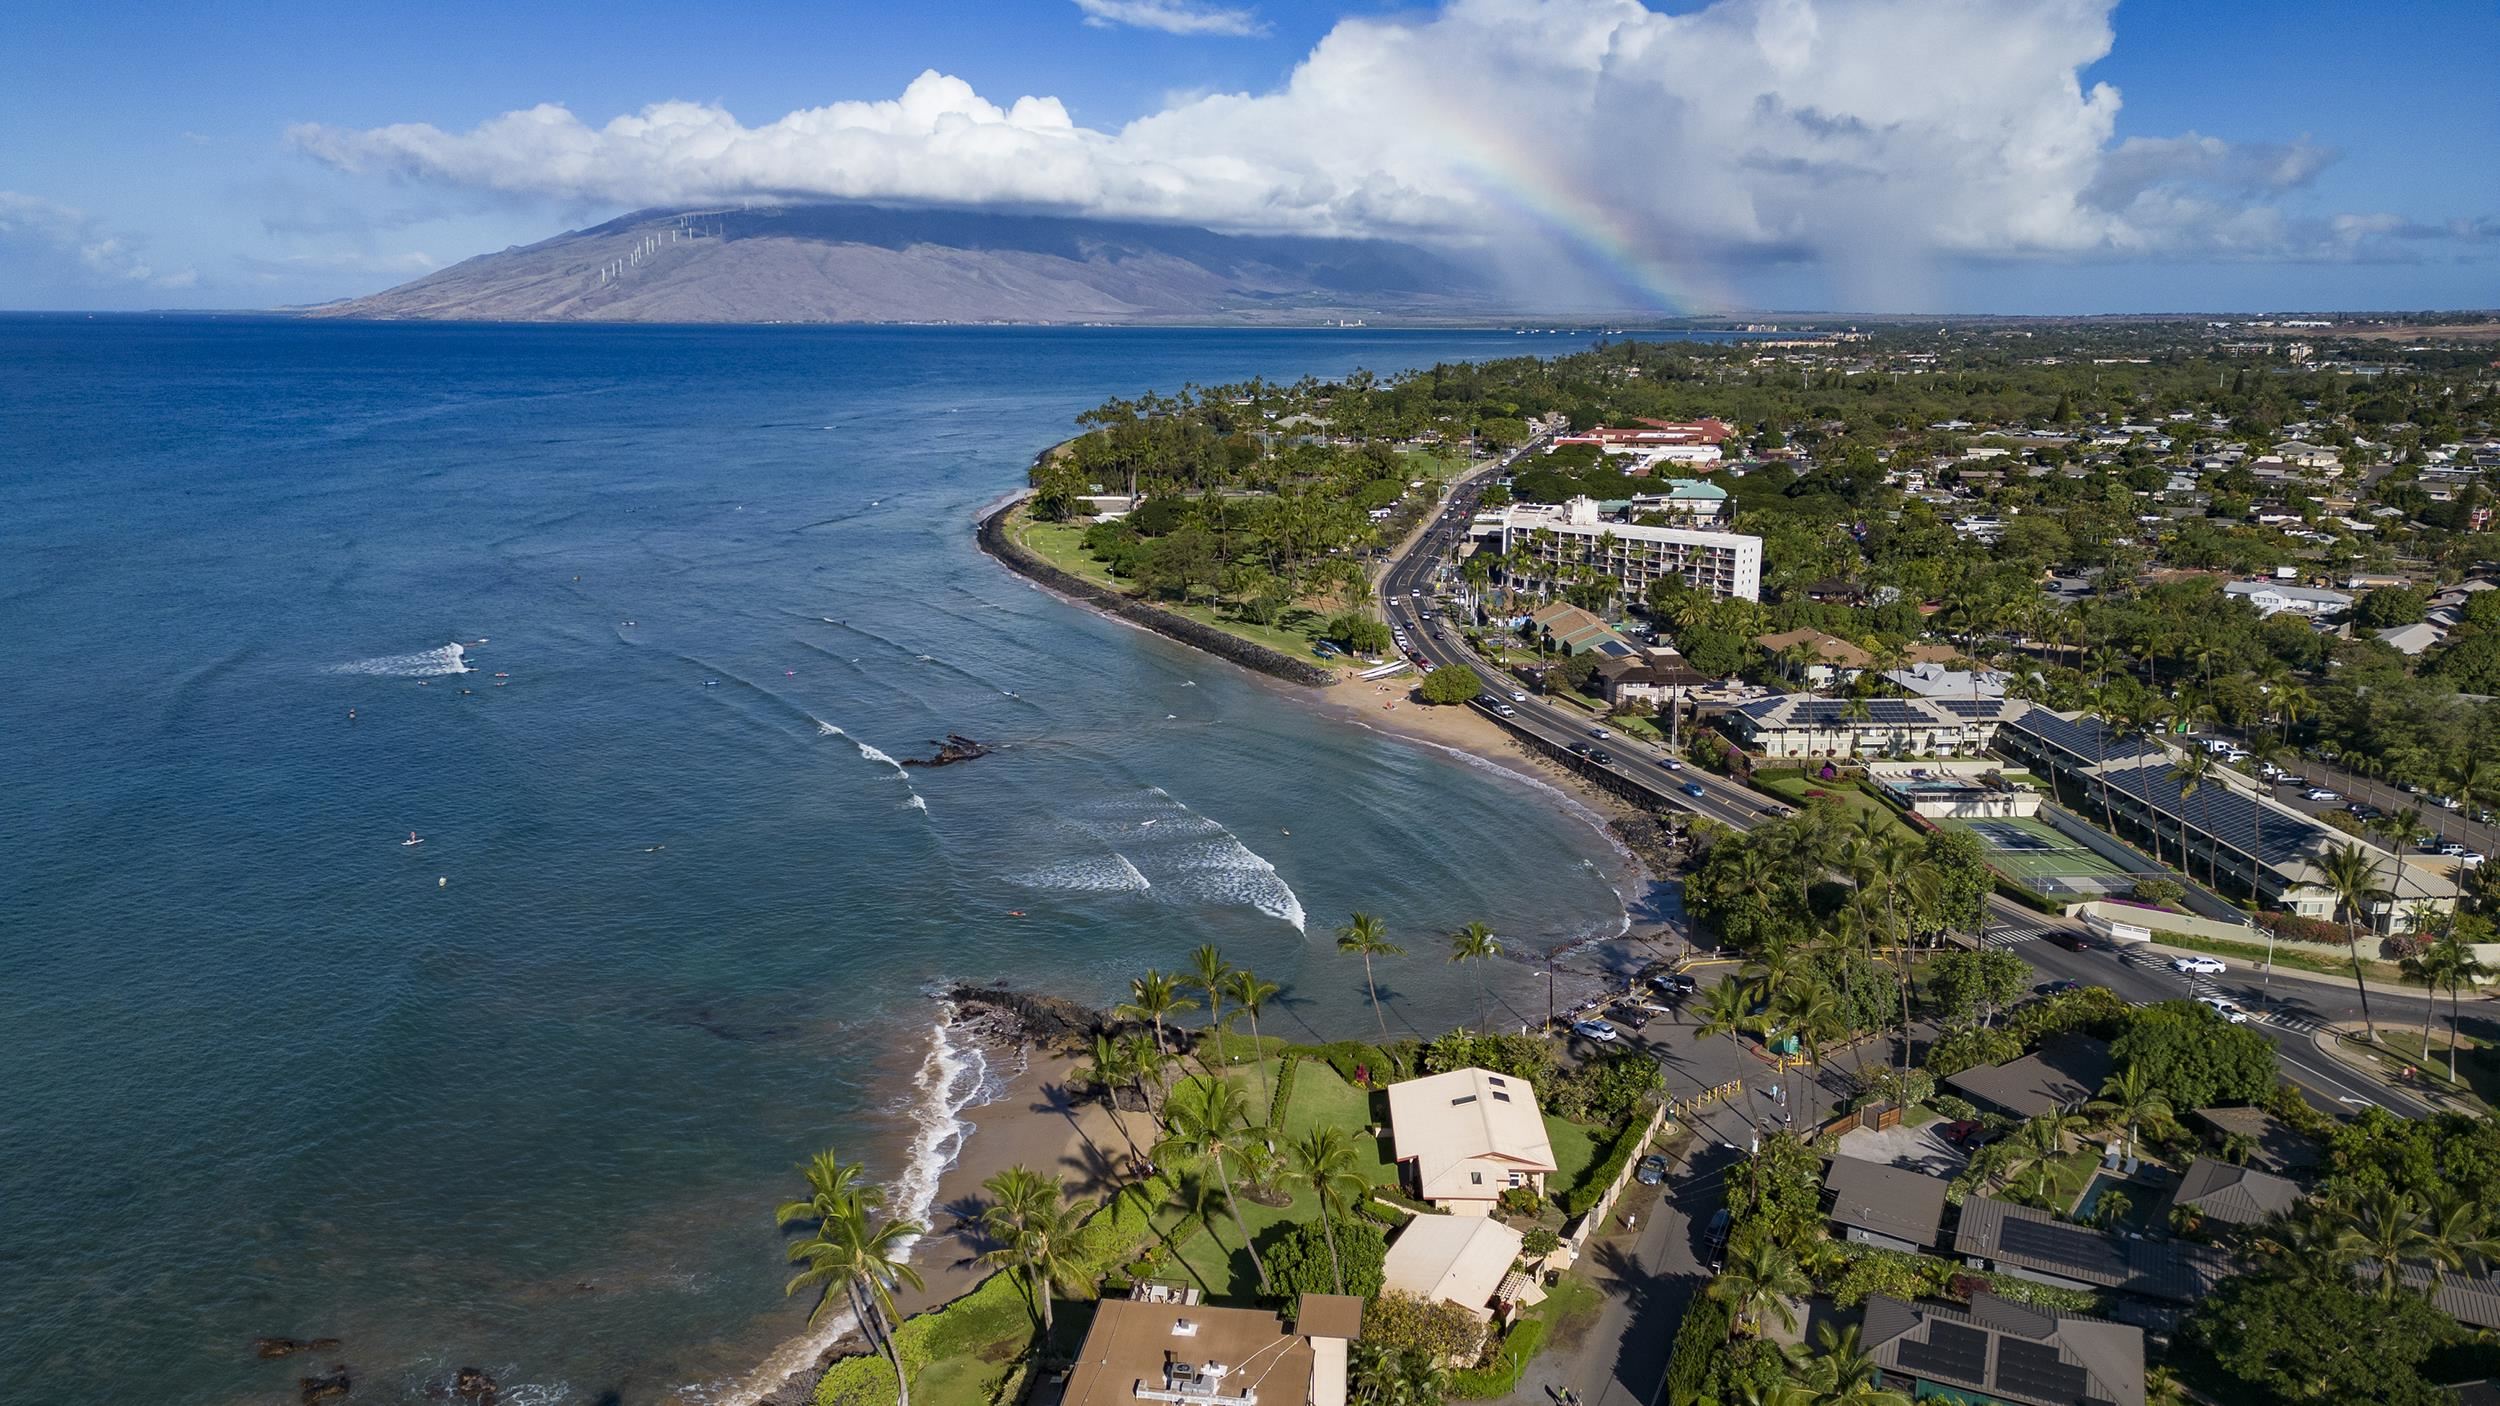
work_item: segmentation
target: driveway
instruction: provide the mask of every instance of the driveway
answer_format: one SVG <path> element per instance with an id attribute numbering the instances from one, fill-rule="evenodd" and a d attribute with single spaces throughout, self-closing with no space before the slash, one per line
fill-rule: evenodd
<path id="1" fill-rule="evenodd" d="M 1847 1131 L 1838 1142 L 1841 1156 L 1914 1170 L 1933 1176 L 1949 1178 L 1966 1166 L 1967 1156 L 1937 1135 L 1946 1122 L 1938 1119 L 1916 1128 L 1904 1125 L 1882 1130 L 1860 1128 Z"/>

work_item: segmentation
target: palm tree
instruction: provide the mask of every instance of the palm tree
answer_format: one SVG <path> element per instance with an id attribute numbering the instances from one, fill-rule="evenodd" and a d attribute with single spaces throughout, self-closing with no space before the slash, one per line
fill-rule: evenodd
<path id="1" fill-rule="evenodd" d="M 2327 885 L 2345 916 L 2352 969 L 2370 1041 L 2375 1044 L 2380 1040 L 2369 1005 L 2359 946 L 2360 925 L 2373 906 L 2385 899 L 2386 893 L 2378 884 L 2376 865 L 2368 850 L 2356 843 L 2332 847 L 2318 861 Z"/>
<path id="2" fill-rule="evenodd" d="M 2500 1235 L 2495 1235 L 2491 1219 L 2478 1201 L 2471 1195 L 2444 1185 L 2432 1194 L 2425 1209 L 2424 1226 L 2435 1281 L 2447 1269 L 2470 1274 L 2487 1273 L 2492 1264 L 2500 1261 Z"/>
<path id="3" fill-rule="evenodd" d="M 1320 1219 L 1330 1255 L 1337 1294 L 1345 1294 L 1342 1264 L 1334 1240 L 1333 1221 L 1350 1214 L 1352 1205 L 1368 1192 L 1368 1181 L 1361 1175 L 1349 1136 L 1343 1127 L 1331 1125 L 1314 1128 L 1291 1148 L 1294 1173 L 1315 1192 L 1320 1204 Z"/>
<path id="4" fill-rule="evenodd" d="M 776 1210 L 776 1225 L 784 1226 L 803 1221 L 818 1228 L 861 1198 L 869 1198 L 872 1205 L 882 1204 L 883 1189 L 859 1182 L 864 1170 L 863 1163 L 842 1163 L 834 1149 L 827 1149 L 816 1154 L 800 1168 L 810 1191 L 806 1198 L 783 1203 Z"/>
<path id="5" fill-rule="evenodd" d="M 2180 834 L 2183 872 L 2188 872 L 2193 857 L 2189 854 L 2188 801 L 2208 783 L 2221 785 L 2212 757 L 2202 749 L 2185 752 L 2173 762 L 2169 772 L 2177 784 L 2181 803 Z M 2208 832 L 2208 885 L 2218 887 L 2219 844 Z"/>
<path id="6" fill-rule="evenodd" d="M 2451 1085 L 2457 1081 L 2457 1060 L 2459 1009 L 2459 988 L 2491 974 L 2491 970 L 2479 961 L 2471 947 L 2457 940 L 2453 932 L 2444 941 L 2455 948 L 2455 956 L 2445 964 L 2445 983 L 2451 999 L 2451 1009 L 2447 1045 L 2448 1075 Z"/>
<path id="7" fill-rule="evenodd" d="M 1349 923 L 1337 932 L 1337 949 L 1340 953 L 1361 955 L 1364 963 L 1367 989 L 1383 1041 L 1387 1039 L 1385 1020 L 1373 975 L 1373 957 L 1404 955 L 1404 948 L 1388 940 L 1385 925 L 1375 916 L 1358 911 L 1351 915 Z"/>
<path id="8" fill-rule="evenodd" d="M 1501 948 L 1487 925 L 1479 921 L 1468 924 L 1450 937 L 1450 962 L 1476 964 L 1476 982 L 1478 989 L 1478 1029 L 1483 1030 L 1487 1025 L 1485 992 L 1482 962 L 1498 955 Z"/>
<path id="9" fill-rule="evenodd" d="M 1156 1046 L 1147 1034 L 1132 1032 L 1121 1040 L 1119 1059 L 1129 1073 L 1150 1116 L 1160 1124 L 1162 1101 L 1155 1096 L 1162 1089 L 1162 1076 L 1174 1057 Z"/>
<path id="10" fill-rule="evenodd" d="M 2405 1261 L 2427 1258 L 2432 1252 L 2432 1238 L 2424 1228 L 2422 1208 L 2411 1195 L 2381 1186 L 2341 1213 L 2335 1239 L 2343 1254 L 2353 1263 L 2375 1267 L 2382 1296 L 2392 1299 L 2401 1287 L 2401 1267 Z"/>
<path id="11" fill-rule="evenodd" d="M 1150 968 L 1145 974 L 1132 980 L 1130 1001 L 1115 1008 L 1114 1014 L 1123 1019 L 1147 1020 L 1153 1025 L 1157 1050 L 1169 1049 L 1163 1032 L 1166 1019 L 1196 1008 L 1198 1003 L 1184 993 L 1177 978 Z"/>
<path id="12" fill-rule="evenodd" d="M 1708 1285 L 1707 1293 L 1730 1307 L 1734 1327 L 1743 1327 L 1766 1313 L 1777 1320 L 1784 1330 L 1793 1330 L 1797 1319 L 1789 1299 L 1810 1292 L 1812 1285 L 1792 1255 L 1766 1233 L 1744 1235 L 1733 1248 L 1724 1271 Z"/>
<path id="13" fill-rule="evenodd" d="M 1795 1035 L 1803 1045 L 1812 1073 L 1803 1083 L 1807 1128 L 1814 1126 L 1813 1089 L 1819 1080 L 1822 1055 L 1828 1044 L 1848 1032 L 1840 1002 L 1828 985 L 1817 979 L 1791 982 L 1777 1000 L 1773 1010 L 1782 1028 Z"/>
<path id="14" fill-rule="evenodd" d="M 2126 1130 L 2125 1151 L 2131 1159 L 2139 1127 L 2148 1123 L 2157 1125 L 2167 1122 L 2173 1115 L 2173 1108 L 2146 1064 L 2134 1062 L 2106 1079 L 2099 1091 L 2100 1096 L 2087 1105 L 2088 1109 L 2103 1116 Z"/>
<path id="15" fill-rule="evenodd" d="M 1751 997 L 1742 982 L 1730 980 L 1718 983 L 1705 992 L 1693 1008 L 1697 1023 L 1697 1037 L 1704 1038 L 1717 1034 L 1726 1034 L 1741 1067 L 1741 1055 L 1737 1035 L 1756 1026 Z"/>
<path id="16" fill-rule="evenodd" d="M 785 1296 L 809 1287 L 821 1290 L 819 1299 L 808 1320 L 811 1326 L 821 1318 L 840 1290 L 869 1339 L 883 1350 L 897 1374 L 898 1406 L 909 1406 L 908 1380 L 891 1332 L 897 1317 L 890 1290 L 899 1282 L 921 1289 L 923 1280 L 902 1257 L 908 1242 L 925 1233 L 925 1226 L 895 1218 L 873 1219 L 883 1193 L 872 1187 L 853 1195 L 821 1223 L 815 1236 L 791 1246 L 788 1259 L 808 1265 L 785 1285 Z"/>
<path id="17" fill-rule="evenodd" d="M 1221 1038 L 1224 1025 L 1223 1006 L 1233 969 L 1213 944 L 1203 944 L 1192 952 L 1192 970 L 1188 979 L 1206 996 L 1210 1013 L 1208 1029 L 1216 1051 L 1216 1064 L 1225 1064 Z"/>
<path id="18" fill-rule="evenodd" d="M 1816 1352 L 1807 1355 L 1800 1346 L 1789 1349 L 1790 1361 L 1811 1401 L 1839 1406 L 1908 1406 L 1908 1397 L 1883 1388 L 1880 1368 L 1861 1347 L 1859 1326 L 1853 1324 L 1835 1331 L 1828 1321 L 1815 1325 Z"/>
<path id="19" fill-rule="evenodd" d="M 1256 1140 L 1257 1130 L 1251 1126 L 1240 1090 L 1217 1075 L 1196 1081 L 1183 1081 L 1187 1094 L 1166 1106 L 1170 1133 L 1156 1151 L 1159 1162 L 1167 1152 L 1212 1167 L 1246 1250 L 1251 1255 L 1263 1294 L 1273 1293 L 1265 1268 L 1243 1220 L 1231 1185 L 1231 1168 L 1245 1140 Z"/>
<path id="20" fill-rule="evenodd" d="M 982 1184 L 995 1200 L 983 1213 L 983 1229 L 998 1246 L 984 1255 L 983 1260 L 1023 1270 L 1046 1343 L 1052 1331 L 1052 1286 L 1075 1288 L 1084 1281 L 1082 1263 L 1074 1252 L 1078 1231 L 1096 1207 L 1089 1201 L 1068 1202 L 1060 1183 L 1019 1163 L 991 1177 Z"/>
<path id="21" fill-rule="evenodd" d="M 2430 1030 L 2439 989 L 2446 979 L 2446 969 L 2461 949 L 2458 945 L 2443 939 L 2414 955 L 2401 958 L 2398 965 L 2402 975 L 2425 986 L 2426 996 L 2420 1039 L 2422 1058 L 2426 1063 L 2431 1049 Z"/>
<path id="22" fill-rule="evenodd" d="M 1281 988 L 1275 983 L 1262 980 L 1246 967 L 1231 973 L 1228 994 L 1252 1025 L 1254 1045 L 1254 1066 L 1258 1069 L 1263 1100 L 1272 1106 L 1274 1096 L 1266 1069 L 1266 1058 L 1257 1020 L 1265 1003 L 1276 996 Z"/>

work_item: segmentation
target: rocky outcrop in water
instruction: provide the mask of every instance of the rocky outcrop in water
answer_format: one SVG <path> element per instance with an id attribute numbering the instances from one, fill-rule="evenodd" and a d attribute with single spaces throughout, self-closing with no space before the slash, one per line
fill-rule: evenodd
<path id="1" fill-rule="evenodd" d="M 1089 1048 L 1093 1034 L 1112 1025 L 1101 1013 L 1062 998 L 1018 992 L 1004 988 L 958 985 L 946 993 L 946 999 L 957 1008 L 959 1020 L 981 1021 L 1002 1027 L 1003 1032 L 1059 1052 L 1078 1052 Z"/>
<path id="2" fill-rule="evenodd" d="M 478 1406 L 498 1406 L 499 1387 L 494 1377 L 482 1369 L 474 1367 L 462 1367 L 457 1372 L 452 1387 L 452 1395 L 460 1400 L 474 1403 Z"/>
<path id="3" fill-rule="evenodd" d="M 950 733 L 941 741 L 931 740 L 937 751 L 927 758 L 903 758 L 900 766 L 934 768 L 971 760 L 987 755 L 990 749 L 976 740 L 957 734 Z"/>
<path id="4" fill-rule="evenodd" d="M 304 1406 L 315 1406 L 319 1403 L 345 1397 L 351 1393 L 353 1384 L 349 1369 L 343 1364 L 334 1364 L 330 1373 L 322 1376 L 308 1376 L 299 1378 L 300 1399 Z"/>
<path id="5" fill-rule="evenodd" d="M 279 1359 L 303 1353 L 334 1351 L 340 1346 L 340 1340 L 333 1338 L 318 1338 L 305 1340 L 283 1337 L 262 1337 L 254 1340 L 252 1345 L 256 1356 L 264 1360 Z"/>

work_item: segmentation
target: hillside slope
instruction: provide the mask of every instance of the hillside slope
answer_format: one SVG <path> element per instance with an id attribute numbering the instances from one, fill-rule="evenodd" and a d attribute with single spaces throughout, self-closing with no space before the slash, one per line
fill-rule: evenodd
<path id="1" fill-rule="evenodd" d="M 627 322 L 1147 322 L 1197 319 L 1258 321 L 1385 313 L 1461 315 L 1492 310 L 1487 287 L 1473 271 L 1426 250 L 1375 241 L 1226 236 L 1202 230 L 1051 217 L 890 210 L 867 206 L 819 205 L 731 211 L 642 211 L 602 225 L 471 259 L 391 290 L 310 310 L 327 317 Z"/>

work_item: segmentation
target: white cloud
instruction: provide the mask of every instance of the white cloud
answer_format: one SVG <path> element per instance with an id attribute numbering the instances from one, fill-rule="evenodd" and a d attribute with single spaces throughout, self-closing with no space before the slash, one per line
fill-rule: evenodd
<path id="1" fill-rule="evenodd" d="M 1254 10 L 1206 4 L 1199 0 L 1073 0 L 1088 25 L 1103 27 L 1126 26 L 1156 30 L 1172 34 L 1241 37 L 1264 35 L 1268 28 L 1259 21 Z"/>
<path id="2" fill-rule="evenodd" d="M 363 130 L 306 125 L 289 133 L 297 147 L 334 166 L 465 188 L 627 206 L 733 199 L 844 198 L 1068 211 L 1256 230 L 1420 236 L 1518 250 L 1524 242 L 1682 272 L 1767 260 L 1813 260 L 1837 270 L 1861 306 L 1902 306 L 1892 285 L 1940 259 L 2208 254 L 2227 257 L 2336 257 L 2355 236 L 2287 218 L 2271 201 L 2306 184 L 2335 153 L 2308 143 L 2240 147 L 2200 135 L 2113 143 L 2120 94 L 2080 76 L 2113 45 L 2109 0 L 1723 0 L 1693 14 L 1659 15 L 1635 0 L 1454 0 L 1432 15 L 1343 19 L 1273 92 L 1194 96 L 1113 131 L 1078 127 L 1056 98 L 990 102 L 959 79 L 927 71 L 890 102 L 839 102 L 750 127 L 717 105 L 665 101 L 594 128 L 558 105 L 511 112 L 462 133 L 418 123 Z M 1095 0 L 1089 10 L 1214 14 L 1173 0 Z"/>
<path id="3" fill-rule="evenodd" d="M 82 211 L 41 197 L 0 189 L 0 242 L 14 242 L 73 265 L 77 280 L 92 285 L 135 285 L 172 290 L 190 288 L 198 281 L 195 269 L 160 271 L 147 260 L 132 239 L 106 229 L 102 222 Z"/>

